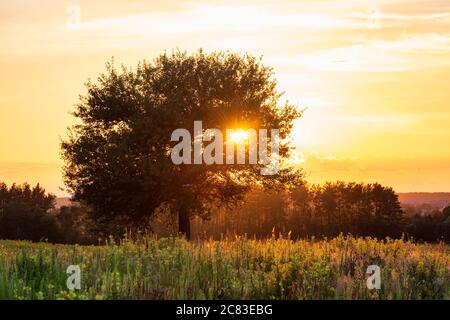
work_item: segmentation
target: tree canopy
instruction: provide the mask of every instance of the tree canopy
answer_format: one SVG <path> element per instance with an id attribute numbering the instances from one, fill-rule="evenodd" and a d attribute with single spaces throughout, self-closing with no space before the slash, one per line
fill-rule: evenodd
<path id="1" fill-rule="evenodd" d="M 152 62 L 141 61 L 135 69 L 123 67 L 118 71 L 113 62 L 107 64 L 106 72 L 100 75 L 96 81 L 87 81 L 87 94 L 81 96 L 74 113 L 81 123 L 71 127 L 67 138 L 62 143 L 62 155 L 65 162 L 64 172 L 65 184 L 72 193 L 75 200 L 84 202 L 92 208 L 92 216 L 99 224 L 133 227 L 144 226 L 155 210 L 162 205 L 167 205 L 179 214 L 180 231 L 189 235 L 189 218 L 193 215 L 208 217 L 213 207 L 237 203 L 249 189 L 256 186 L 267 188 L 286 188 L 302 184 L 301 173 L 285 164 L 274 176 L 261 176 L 260 165 L 204 165 L 175 165 L 170 159 L 170 151 L 174 144 L 170 141 L 172 132 L 178 128 L 186 128 L 192 132 L 194 120 L 202 120 L 204 128 L 279 129 L 280 142 L 279 157 L 286 160 L 291 150 L 289 139 L 294 120 L 302 114 L 296 107 L 286 102 L 282 104 L 272 69 L 262 64 L 261 60 L 251 56 L 220 52 L 207 54 L 200 50 L 194 54 L 179 52 L 161 55 Z"/>
<path id="2" fill-rule="evenodd" d="M 53 241 L 57 236 L 57 228 L 55 220 L 48 214 L 49 210 L 54 208 L 55 200 L 55 196 L 50 194 L 46 194 L 45 190 L 38 184 L 33 188 L 28 184 L 19 185 L 15 184 L 8 188 L 5 184 L 0 182 L 0 238 L 29 240 L 38 241 L 49 238 Z"/>

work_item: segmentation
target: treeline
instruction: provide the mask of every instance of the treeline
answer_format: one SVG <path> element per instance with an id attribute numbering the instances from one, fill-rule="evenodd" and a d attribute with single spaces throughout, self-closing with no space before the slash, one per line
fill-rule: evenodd
<path id="1" fill-rule="evenodd" d="M 450 205 L 442 210 L 436 210 L 438 209 L 431 210 L 425 213 L 423 211 L 408 207 L 405 207 L 405 213 L 407 217 L 408 224 L 407 229 L 409 234 L 413 235 L 415 239 L 420 239 L 428 241 L 432 241 L 435 239 L 442 239 L 450 242 Z"/>
<path id="2" fill-rule="evenodd" d="M 244 204 L 237 209 L 221 209 L 207 221 L 195 219 L 193 223 L 193 231 L 194 237 L 213 237 L 217 239 L 225 235 L 237 234 L 260 238 L 270 237 L 273 233 L 286 235 L 290 234 L 291 238 L 312 237 L 334 237 L 341 233 L 382 238 L 387 237 L 398 238 L 404 236 L 413 238 L 417 240 L 433 242 L 439 240 L 450 241 L 450 207 L 426 216 L 422 216 L 417 213 L 407 215 L 402 209 L 397 196 L 393 189 L 385 187 L 379 184 L 369 184 L 336 182 L 323 185 L 303 186 L 290 193 L 270 193 L 266 191 L 255 192 L 248 196 Z"/>
<path id="3" fill-rule="evenodd" d="M 441 211 L 436 210 L 426 215 L 414 211 L 404 212 L 393 189 L 377 184 L 368 184 L 336 182 L 323 185 L 303 186 L 289 192 L 254 191 L 245 198 L 241 205 L 231 208 L 219 208 L 206 220 L 198 218 L 192 219 L 192 238 L 219 238 L 231 235 L 244 235 L 261 239 L 280 234 L 293 238 L 318 237 L 333 237 L 342 233 L 358 236 L 387 237 L 398 238 L 404 236 L 423 241 L 450 241 L 450 206 Z M 44 189 L 38 185 L 32 188 L 28 184 L 7 186 L 0 182 L 0 239 L 14 239 L 60 243 L 94 244 L 108 235 L 99 233 L 96 225 L 89 219 L 88 208 L 77 205 L 55 208 L 55 196 L 46 193 Z M 159 233 L 167 223 L 164 235 L 177 233 L 177 225 L 173 223 L 174 215 L 168 212 L 165 219 L 160 217 L 143 231 L 153 231 Z"/>
<path id="4" fill-rule="evenodd" d="M 90 233 L 91 227 L 87 220 L 86 210 L 78 206 L 63 207 L 59 209 L 55 209 L 55 196 L 47 193 L 39 184 L 32 188 L 29 184 L 18 185 L 13 184 L 9 189 L 5 183 L 0 183 L 0 239 L 12 239 L 36 241 L 46 241 L 54 243 L 73 243 L 86 244 L 94 242 L 93 234 Z"/>

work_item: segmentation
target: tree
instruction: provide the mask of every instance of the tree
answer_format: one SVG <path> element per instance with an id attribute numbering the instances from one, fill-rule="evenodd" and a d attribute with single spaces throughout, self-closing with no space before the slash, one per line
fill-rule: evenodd
<path id="1" fill-rule="evenodd" d="M 445 218 L 450 218 L 450 206 L 448 206 L 444 208 L 442 212 Z"/>
<path id="2" fill-rule="evenodd" d="M 13 184 L 9 189 L 4 183 L 0 183 L 0 238 L 7 239 L 16 239 L 38 241 L 45 239 L 52 241 L 58 241 L 58 227 L 55 219 L 48 211 L 54 207 L 55 196 L 45 193 L 45 191 L 39 184 L 32 188 L 27 184 L 19 185 Z"/>
<path id="3" fill-rule="evenodd" d="M 75 200 L 84 202 L 92 208 L 92 217 L 99 225 L 135 228 L 144 227 L 155 210 L 162 205 L 169 205 L 179 215 L 179 231 L 189 237 L 190 233 L 189 220 L 193 215 L 208 217 L 215 206 L 222 205 L 232 205 L 240 201 L 251 187 L 282 188 L 301 184 L 301 174 L 286 165 L 274 176 L 264 176 L 260 174 L 261 165 L 232 165 L 216 164 L 176 165 L 171 161 L 170 152 L 174 144 L 171 140 L 171 133 L 178 128 L 187 128 L 193 137 L 193 122 L 201 119 L 204 128 L 217 128 L 223 131 L 227 128 L 257 128 L 279 129 L 280 141 L 279 155 L 281 159 L 287 159 L 291 148 L 288 139 L 294 121 L 301 113 L 289 103 L 280 104 L 281 93 L 277 91 L 272 69 L 265 66 L 252 56 L 219 52 L 206 54 L 201 50 L 194 55 L 178 52 L 171 55 L 163 54 L 151 63 L 143 60 L 135 70 L 122 67 L 121 72 L 115 69 L 113 62 L 107 64 L 107 71 L 99 76 L 96 82 L 87 81 L 87 93 L 76 107 L 74 114 L 81 122 L 69 129 L 68 138 L 62 142 L 62 156 L 65 161 L 64 174 L 65 183 Z"/>
<path id="4" fill-rule="evenodd" d="M 59 227 L 60 233 L 60 237 L 59 241 L 62 243 L 93 244 L 97 242 L 98 238 L 91 236 L 94 232 L 86 213 L 88 209 L 78 205 L 71 205 L 69 206 L 63 206 L 54 212 L 55 217 Z"/>

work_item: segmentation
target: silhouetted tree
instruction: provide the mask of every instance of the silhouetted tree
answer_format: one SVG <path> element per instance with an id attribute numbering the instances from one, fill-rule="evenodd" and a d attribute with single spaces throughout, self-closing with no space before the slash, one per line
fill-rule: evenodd
<path id="1" fill-rule="evenodd" d="M 111 63 L 107 64 L 107 72 L 101 75 L 96 82 L 88 81 L 87 94 L 83 96 L 74 113 L 82 122 L 70 128 L 68 140 L 62 142 L 62 154 L 66 164 L 64 171 L 65 183 L 76 201 L 82 201 L 92 208 L 92 217 L 98 224 L 137 228 L 145 226 L 155 209 L 164 204 L 169 205 L 179 214 L 179 231 L 190 237 L 190 218 L 194 215 L 208 217 L 217 205 L 230 205 L 239 201 L 252 185 L 260 185 L 266 188 L 281 188 L 301 184 L 301 177 L 298 172 L 286 167 L 273 176 L 261 176 L 259 165 L 173 165 L 169 153 L 174 143 L 170 141 L 171 133 L 178 128 L 188 128 L 193 136 L 192 128 L 194 120 L 202 120 L 204 128 L 217 128 L 223 131 L 228 128 L 280 129 L 280 159 L 286 158 L 290 149 L 287 139 L 292 128 L 293 120 L 301 115 L 293 105 L 279 103 L 281 95 L 277 90 L 272 70 L 253 57 L 220 52 L 209 54 L 200 51 L 193 55 L 179 52 L 171 55 L 163 54 L 152 63 L 144 61 L 134 70 L 123 68 L 119 73 Z"/>
<path id="2" fill-rule="evenodd" d="M 236 210 L 232 210 L 228 213 L 216 215 L 209 221 L 196 221 L 195 225 L 196 235 L 205 236 L 211 235 L 218 239 L 221 234 L 245 234 L 262 238 L 271 236 L 273 229 L 286 235 L 290 233 L 292 238 L 318 236 L 332 237 L 341 234 L 352 234 L 358 236 L 372 236 L 382 238 L 388 236 L 397 238 L 408 231 L 406 221 L 396 194 L 391 188 L 384 187 L 378 184 L 369 184 L 336 182 L 310 186 L 303 185 L 288 192 L 274 192 L 256 191 L 246 198 L 244 204 Z M 442 228 L 444 224 L 439 224 Z"/>
<path id="3" fill-rule="evenodd" d="M 423 215 L 420 213 L 412 214 L 414 215 L 408 217 L 408 234 L 413 237 L 417 240 L 428 241 L 432 242 L 442 240 L 447 242 L 450 241 L 450 207 L 446 207 L 441 211 L 437 210 L 433 210 L 433 211 Z"/>
<path id="4" fill-rule="evenodd" d="M 99 239 L 98 234 L 94 235 L 95 225 L 89 219 L 88 214 L 87 216 L 88 209 L 79 205 L 73 205 L 69 206 L 64 206 L 55 211 L 54 215 L 58 224 L 60 235 L 59 242 L 64 243 L 93 244 Z"/>
<path id="5" fill-rule="evenodd" d="M 13 184 L 9 189 L 4 183 L 0 183 L 0 238 L 7 239 L 18 239 L 36 241 L 46 240 L 53 241 L 58 241 L 58 227 L 55 218 L 48 211 L 54 207 L 55 196 L 45 193 L 45 190 L 38 185 L 32 188 L 27 184 L 19 185 Z"/>
<path id="6" fill-rule="evenodd" d="M 444 217 L 449 218 L 450 216 L 450 206 L 447 206 L 447 207 L 443 209 L 443 213 Z"/>

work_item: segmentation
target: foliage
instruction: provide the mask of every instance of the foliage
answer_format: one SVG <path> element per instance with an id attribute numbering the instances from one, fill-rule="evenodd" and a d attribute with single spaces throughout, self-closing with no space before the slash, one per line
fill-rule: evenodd
<path id="1" fill-rule="evenodd" d="M 180 231 L 188 233 L 188 217 L 195 215 L 208 218 L 213 207 L 237 203 L 251 186 L 261 184 L 268 188 L 284 188 L 302 183 L 300 173 L 289 167 L 282 168 L 277 175 L 265 177 L 260 174 L 260 165 L 174 165 L 170 158 L 170 150 L 174 143 L 170 141 L 171 133 L 178 128 L 187 128 L 192 134 L 194 120 L 202 120 L 205 128 L 217 128 L 223 131 L 227 128 L 279 129 L 281 142 L 279 154 L 282 160 L 290 153 L 288 137 L 295 119 L 301 114 L 293 105 L 279 103 L 281 95 L 277 90 L 272 70 L 253 57 L 221 52 L 206 54 L 201 50 L 192 55 L 179 52 L 170 55 L 162 54 L 152 63 L 144 61 L 134 70 L 123 67 L 119 72 L 112 63 L 107 64 L 107 71 L 99 76 L 96 82 L 87 82 L 87 94 L 83 96 L 74 113 L 81 122 L 70 129 L 68 138 L 62 142 L 62 154 L 66 164 L 64 169 L 65 183 L 77 201 L 83 201 L 92 208 L 92 217 L 99 225 L 143 228 L 159 206 L 170 204 L 180 215 Z"/>
<path id="2" fill-rule="evenodd" d="M 55 209 L 55 196 L 51 194 L 47 194 L 39 184 L 32 188 L 27 184 L 19 185 L 13 184 L 9 189 L 4 183 L 0 183 L 0 239 L 28 240 L 37 242 L 40 241 L 46 241 L 64 243 L 87 243 L 93 241 L 89 230 L 92 226 L 86 216 L 86 209 L 79 206 L 63 207 L 59 209 Z"/>
<path id="3" fill-rule="evenodd" d="M 415 214 L 409 217 L 407 229 L 409 234 L 413 235 L 415 239 L 419 240 L 428 241 L 435 241 L 438 239 L 443 241 L 450 242 L 450 206 L 443 209 L 442 212 L 437 210 L 425 215 Z"/>
<path id="4" fill-rule="evenodd" d="M 19 185 L 13 184 L 9 189 L 4 183 L 0 183 L 0 238 L 19 239 L 24 239 L 38 241 L 50 238 L 56 241 L 57 233 L 55 220 L 47 212 L 54 207 L 55 196 L 45 193 L 45 191 L 39 184 L 32 188 L 27 184 Z"/>
<path id="5" fill-rule="evenodd" d="M 260 238 L 270 237 L 273 229 L 284 234 L 290 233 L 293 238 L 317 236 L 335 237 L 340 233 L 383 238 L 387 236 L 397 238 L 407 232 L 406 221 L 396 194 L 391 188 L 385 187 L 377 183 L 371 184 L 335 182 L 337 183 L 327 183 L 322 186 L 317 185 L 309 186 L 305 185 L 298 187 L 287 193 L 260 191 L 247 197 L 244 205 L 236 210 L 219 210 L 210 221 L 194 221 L 193 230 L 196 236 L 212 236 L 217 239 L 223 234 L 246 234 Z"/>
<path id="6" fill-rule="evenodd" d="M 0 241 L 0 299 L 446 299 L 450 299 L 449 247 L 443 244 L 415 244 L 408 241 L 388 239 L 381 241 L 370 238 L 339 237 L 329 240 L 293 240 L 273 237 L 266 241 L 248 239 L 241 237 L 219 241 L 188 242 L 178 238 L 145 238 L 135 242 L 125 240 L 120 244 L 109 243 L 105 246 L 56 245 L 11 241 Z M 66 286 L 66 270 L 69 265 L 79 265 L 81 269 L 81 290 L 69 291 Z M 371 291 L 366 288 L 366 269 L 374 263 L 381 268 L 381 289 Z"/>

